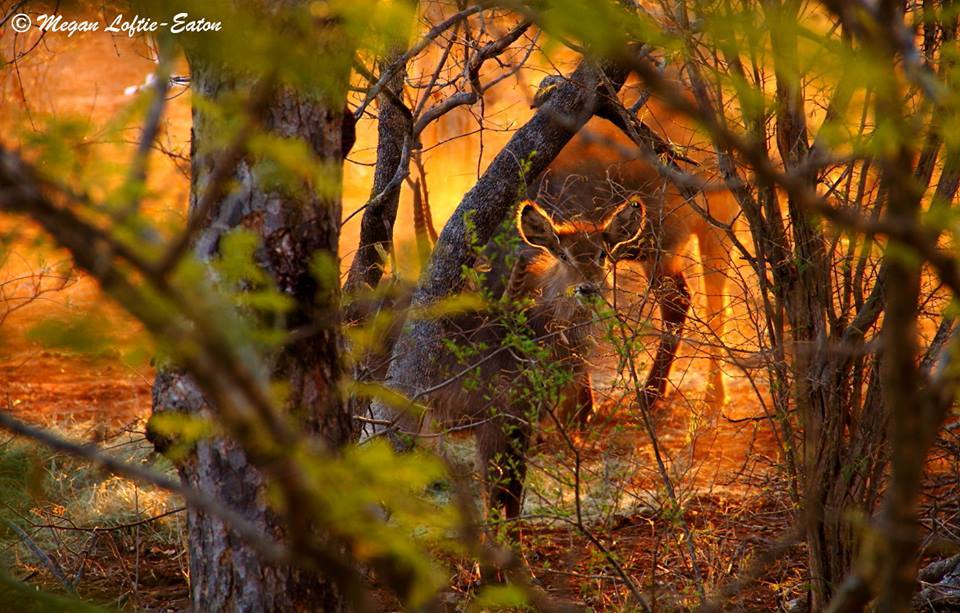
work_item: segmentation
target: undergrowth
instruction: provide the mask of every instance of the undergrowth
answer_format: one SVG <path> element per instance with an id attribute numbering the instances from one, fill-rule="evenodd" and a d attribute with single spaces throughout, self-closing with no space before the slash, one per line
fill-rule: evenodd
<path id="1" fill-rule="evenodd" d="M 185 597 L 187 575 L 186 528 L 183 504 L 176 496 L 105 472 L 87 462 L 11 437 L 0 443 L 0 568 L 6 571 L 0 583 L 0 602 L 15 603 L 19 610 L 82 610 L 75 597 L 111 608 L 149 608 L 152 590 L 159 589 L 165 593 L 173 586 Z M 87 441 L 112 458 L 173 476 L 176 471 L 171 464 L 154 450 L 137 423 L 108 434 L 97 428 L 70 423 L 52 425 L 51 431 L 68 440 Z M 50 593 L 49 599 L 26 598 L 36 591 L 35 585 Z"/>

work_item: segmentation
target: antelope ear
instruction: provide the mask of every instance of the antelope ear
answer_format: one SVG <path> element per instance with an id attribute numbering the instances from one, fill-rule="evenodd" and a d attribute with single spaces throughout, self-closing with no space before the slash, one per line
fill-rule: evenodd
<path id="1" fill-rule="evenodd" d="M 532 201 L 525 201 L 519 206 L 517 225 L 521 238 L 529 245 L 550 251 L 557 249 L 559 245 L 555 226 L 550 217 L 539 205 Z"/>
<path id="2" fill-rule="evenodd" d="M 638 198 L 632 198 L 609 213 L 603 223 L 603 238 L 605 246 L 611 258 L 615 260 L 627 257 L 636 257 L 645 220 L 645 212 L 642 204 Z"/>

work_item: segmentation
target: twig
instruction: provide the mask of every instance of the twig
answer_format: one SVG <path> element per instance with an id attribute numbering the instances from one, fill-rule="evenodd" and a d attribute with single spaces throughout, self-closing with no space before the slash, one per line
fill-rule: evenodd
<path id="1" fill-rule="evenodd" d="M 18 12 L 20 8 L 27 4 L 27 0 L 21 0 L 13 4 L 5 16 L 0 21 L 0 27 L 2 27 Z"/>
<path id="2" fill-rule="evenodd" d="M 120 211 L 116 220 L 121 223 L 137 212 L 141 201 L 141 188 L 145 182 L 147 161 L 149 155 L 157 138 L 164 110 L 167 100 L 166 96 L 170 85 L 170 72 L 169 43 L 164 43 L 160 51 L 158 68 L 154 74 L 151 103 L 147 113 L 139 142 L 129 167 L 126 182 L 127 188 L 133 188 L 130 200 Z"/>
<path id="3" fill-rule="evenodd" d="M 15 523 L 9 520 L 5 520 L 8 525 L 20 538 L 25 543 L 35 556 L 68 591 L 73 592 L 74 588 L 73 584 L 68 580 L 60 564 L 45 553 L 26 532 Z"/>
<path id="4" fill-rule="evenodd" d="M 30 523 L 31 527 L 42 529 L 50 529 L 67 531 L 88 532 L 103 532 L 123 530 L 140 526 L 154 522 L 166 517 L 172 515 L 185 511 L 187 507 L 179 507 L 168 511 L 133 522 L 122 524 L 102 526 L 79 526 L 56 524 L 46 524 Z"/>
<path id="5" fill-rule="evenodd" d="M 401 159 L 392 178 L 380 193 L 377 194 L 366 203 L 349 214 L 340 224 L 342 228 L 357 215 L 365 210 L 379 206 L 393 191 L 400 188 L 404 180 L 409 174 L 409 163 L 411 152 L 411 141 L 409 135 L 405 135 L 402 145 Z"/>
<path id="6" fill-rule="evenodd" d="M 648 613 L 651 609 L 634 581 L 626 573 L 622 566 L 605 545 L 584 525 L 582 510 L 581 475 L 581 466 L 582 460 L 580 451 L 574 443 L 566 429 L 556 415 L 554 410 L 547 410 L 548 415 L 554 423 L 568 447 L 574 455 L 574 498 L 576 519 L 573 524 L 604 557 L 627 587 L 639 608 Z"/>
<path id="7" fill-rule="evenodd" d="M 629 343 L 624 343 L 623 348 L 633 386 L 637 404 L 646 430 L 651 443 L 659 474 L 676 513 L 677 519 L 681 527 L 686 543 L 697 590 L 701 605 L 706 604 L 706 596 L 702 577 L 699 567 L 695 544 L 692 532 L 683 515 L 682 509 L 672 481 L 667 470 L 661 453 L 658 439 L 650 415 L 650 407 L 646 389 L 640 382 L 633 352 Z M 622 318 L 618 314 L 617 319 L 623 339 L 627 339 L 631 336 L 627 332 Z"/>
<path id="8" fill-rule="evenodd" d="M 460 92 L 429 108 L 418 119 L 414 127 L 414 134 L 418 135 L 433 121 L 460 106 L 471 105 L 480 100 L 485 92 L 499 81 L 499 78 L 484 86 L 479 83 L 479 72 L 486 61 L 499 55 L 505 51 L 531 27 L 531 21 L 524 21 L 502 37 L 485 45 L 470 58 L 466 68 L 467 76 L 473 90 L 469 92 Z"/>
<path id="9" fill-rule="evenodd" d="M 449 42 L 444 48 L 440 58 L 425 89 L 420 93 L 420 97 L 412 113 L 414 118 L 418 117 L 423 110 L 433 90 L 454 46 L 454 41 L 459 31 L 460 23 L 458 22 L 455 26 Z"/>
<path id="10" fill-rule="evenodd" d="M 354 113 L 356 119 L 360 118 L 368 105 L 377 97 L 384 86 L 396 73 L 400 66 L 404 66 L 408 60 L 417 55 L 424 49 L 438 36 L 444 31 L 470 16 L 483 10 L 482 6 L 476 5 L 467 8 L 455 14 L 446 20 L 435 26 L 415 45 L 402 55 L 389 67 L 383 72 L 378 81 L 371 86 L 366 97 Z"/>

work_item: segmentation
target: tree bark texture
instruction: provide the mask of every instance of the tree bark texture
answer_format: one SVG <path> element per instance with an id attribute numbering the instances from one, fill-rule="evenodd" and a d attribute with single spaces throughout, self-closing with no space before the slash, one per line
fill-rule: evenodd
<path id="1" fill-rule="evenodd" d="M 366 287 L 376 288 L 384 272 L 385 257 L 392 249 L 393 229 L 396 219 L 402 183 L 392 181 L 398 173 L 407 171 L 401 168 L 404 140 L 412 134 L 411 116 L 408 109 L 402 108 L 386 94 L 381 94 L 378 99 L 378 133 L 377 160 L 370 199 L 362 215 L 359 244 L 344 287 L 345 293 L 350 294 Z M 400 68 L 386 86 L 398 99 L 402 99 L 403 86 L 406 76 L 406 68 Z M 381 64 L 381 72 L 396 61 L 401 53 L 396 53 Z M 347 319 L 354 319 L 348 314 Z"/>
<path id="2" fill-rule="evenodd" d="M 336 388 L 340 375 L 340 342 L 337 317 L 339 298 L 337 283 L 322 288 L 308 268 L 316 252 L 323 252 L 336 262 L 341 208 L 339 197 L 324 197 L 312 185 L 300 190 L 278 190 L 264 184 L 249 155 L 237 162 L 231 179 L 236 188 L 219 199 L 195 240 L 194 254 L 203 261 L 217 255 L 222 234 L 239 226 L 253 232 L 262 240 L 256 256 L 259 265 L 270 274 L 281 291 L 294 299 L 296 306 L 286 323 L 290 329 L 310 326 L 310 336 L 284 348 L 272 360 L 272 377 L 288 386 L 287 406 L 307 431 L 324 439 L 333 448 L 349 440 L 352 422 Z M 267 565 L 219 520 L 191 507 L 188 518 L 192 604 L 196 611 L 237 610 L 242 611 L 311 609 L 329 611 L 343 610 L 344 603 L 336 585 L 318 575 Z M 263 500 L 262 477 L 236 443 L 222 438 L 198 442 L 195 452 L 178 466 L 182 479 L 194 488 L 213 494 L 263 528 L 265 532 L 282 540 L 284 531 Z M 281 86 L 272 92 L 259 120 L 261 129 L 277 136 L 302 139 L 320 161 L 341 162 L 342 104 L 325 103 Z M 220 152 L 210 149 L 219 128 L 200 106 L 194 105 L 193 115 L 190 213 L 194 214 Z M 175 410 L 191 413 L 215 413 L 191 378 L 174 370 L 159 372 L 154 385 L 154 411 Z M 214 101 L 223 94 L 249 91 L 251 80 L 227 77 L 221 69 L 190 56 L 193 95 Z"/>

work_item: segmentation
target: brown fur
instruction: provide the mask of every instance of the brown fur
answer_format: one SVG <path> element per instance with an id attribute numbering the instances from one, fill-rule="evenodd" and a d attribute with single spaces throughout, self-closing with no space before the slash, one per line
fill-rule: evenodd
<path id="1" fill-rule="evenodd" d="M 726 238 L 685 202 L 683 196 L 660 178 L 651 164 L 625 157 L 607 144 L 595 144 L 578 134 L 543 175 L 535 193 L 540 204 L 529 202 L 520 207 L 517 224 L 524 244 L 509 275 L 504 274 L 507 288 L 493 288 L 496 295 L 503 289 L 507 306 L 525 298 L 533 302 L 526 313 L 531 335 L 548 346 L 552 359 L 570 372 L 573 385 L 561 395 L 558 416 L 584 423 L 593 409 L 592 387 L 585 359 L 593 311 L 582 294 L 602 293 L 606 288 L 609 258 L 642 260 L 659 301 L 666 330 L 646 385 L 651 403 L 662 396 L 690 302 L 680 256 L 693 235 L 699 239 L 711 327 L 720 335 L 723 327 L 723 288 L 728 262 Z M 530 386 L 522 372 L 536 366 L 512 350 L 501 348 L 507 332 L 494 313 L 469 313 L 446 321 L 447 339 L 458 347 L 483 347 L 459 361 L 452 350 L 436 356 L 439 374 L 423 401 L 431 408 L 429 429 L 464 427 L 476 432 L 479 462 L 488 487 L 490 505 L 511 518 L 519 515 L 525 474 L 525 455 L 535 425 L 547 407 L 543 399 L 524 395 Z M 729 194 L 722 192 L 708 195 L 702 205 L 721 222 L 732 221 L 736 208 Z M 619 129 L 596 119 L 586 127 L 592 134 L 625 147 L 634 146 Z M 723 402 L 723 383 L 718 361 L 712 359 L 710 392 L 714 402 Z M 399 333 L 399 325 L 388 336 Z"/>
<path id="2" fill-rule="evenodd" d="M 730 263 L 728 237 L 703 217 L 672 184 L 660 177 L 655 167 L 646 161 L 623 153 L 635 149 L 633 142 L 618 128 L 603 120 L 595 119 L 564 148 L 542 177 L 536 188 L 536 200 L 569 217 L 590 216 L 616 209 L 622 212 L 608 227 L 609 234 L 632 235 L 638 224 L 644 225 L 639 240 L 615 250 L 613 257 L 641 261 L 661 309 L 664 331 L 645 389 L 650 405 L 663 396 L 690 304 L 690 294 L 683 271 L 683 254 L 692 236 L 698 239 L 708 311 L 707 322 L 717 337 L 722 338 L 725 320 L 724 285 Z M 737 205 L 729 191 L 715 191 L 699 197 L 696 203 L 721 223 L 730 223 L 736 215 Z M 725 401 L 724 385 L 719 356 L 711 350 L 710 376 L 707 399 L 714 406 Z M 637 215 L 636 207 L 623 207 L 624 202 L 641 203 L 646 215 Z"/>
<path id="3" fill-rule="evenodd" d="M 447 323 L 448 339 L 458 347 L 477 347 L 478 351 L 459 360 L 451 350 L 438 356 L 442 366 L 437 384 L 450 380 L 427 395 L 425 402 L 432 410 L 433 428 L 470 427 L 476 431 L 479 460 L 488 487 L 491 507 L 503 510 L 507 518 L 516 517 L 520 511 L 525 470 L 525 455 L 534 427 L 551 401 L 529 385 L 524 373 L 539 366 L 503 343 L 508 331 L 495 313 L 472 313 L 451 318 Z M 548 349 L 552 362 L 568 369 L 577 385 L 573 393 L 589 393 L 590 385 L 582 355 L 588 350 L 589 324 L 594 314 L 592 299 L 606 291 L 609 248 L 604 234 L 620 209 L 598 223 L 575 222 L 556 223 L 536 203 L 521 204 L 517 223 L 524 245 L 511 274 L 504 308 L 510 308 L 518 300 L 530 301 L 525 312 L 529 334 Z M 456 377 L 465 370 L 471 370 L 468 376 Z M 592 397 L 580 401 L 592 403 Z"/>

